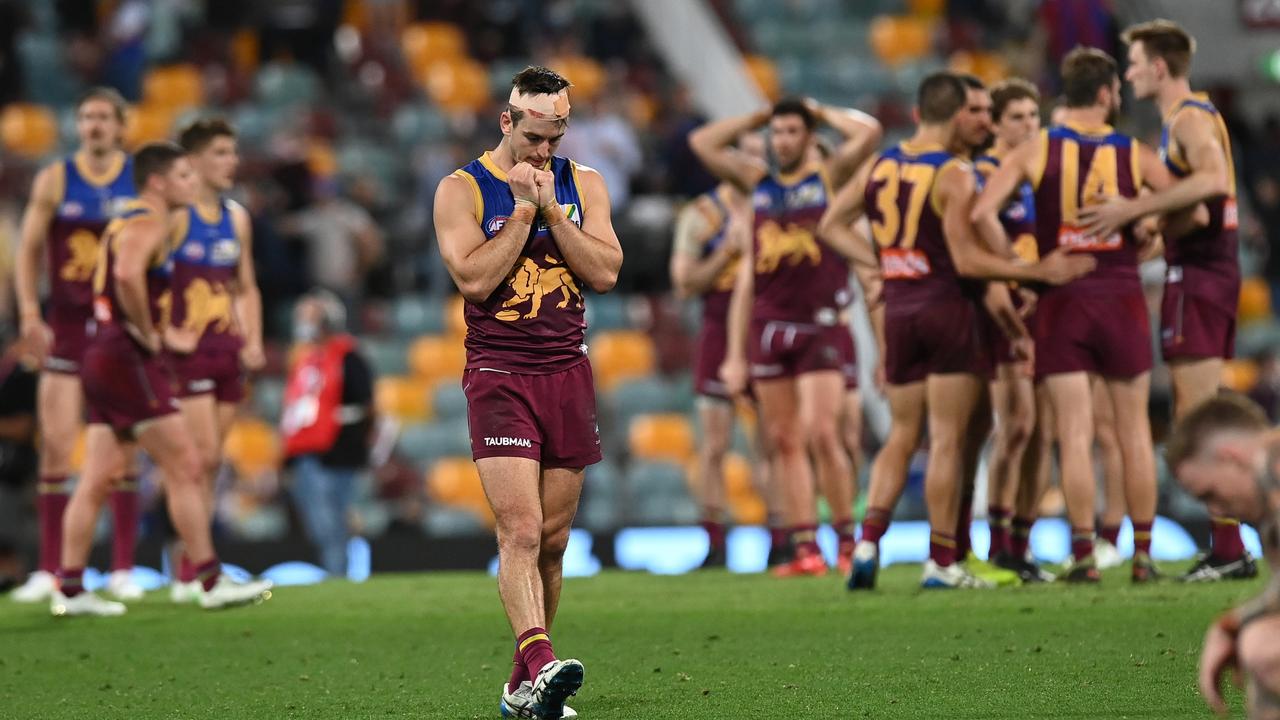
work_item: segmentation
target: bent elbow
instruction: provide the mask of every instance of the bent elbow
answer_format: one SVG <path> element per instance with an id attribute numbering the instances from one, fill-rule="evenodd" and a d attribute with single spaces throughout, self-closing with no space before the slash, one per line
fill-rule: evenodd
<path id="1" fill-rule="evenodd" d="M 601 275 L 592 279 L 588 284 L 591 289 L 598 294 L 605 294 L 612 290 L 616 285 L 618 279 L 618 275 L 617 271 L 610 271 L 599 274 Z"/>

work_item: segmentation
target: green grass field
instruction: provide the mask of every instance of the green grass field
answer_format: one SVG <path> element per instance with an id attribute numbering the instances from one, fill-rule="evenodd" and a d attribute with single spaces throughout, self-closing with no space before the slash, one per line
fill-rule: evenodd
<path id="1" fill-rule="evenodd" d="M 1130 587 L 1125 570 L 1110 571 L 1101 588 L 1037 587 L 985 592 L 919 592 L 917 567 L 892 567 L 883 574 L 881 591 L 851 595 L 835 577 L 786 581 L 721 573 L 668 577 L 612 572 L 593 578 L 568 580 L 553 637 L 560 655 L 580 658 L 587 668 L 586 685 L 572 703 L 584 718 L 1209 718 L 1195 688 L 1195 671 L 1202 632 L 1216 613 L 1258 590 L 1261 582 L 1187 587 L 1169 581 L 1154 587 Z M 361 586 L 342 583 L 279 590 L 262 606 L 213 614 L 168 604 L 166 593 L 156 593 L 121 619 L 51 619 L 44 607 L 19 606 L 0 599 L 0 718 L 488 718 L 497 716 L 497 691 L 509 672 L 511 644 L 492 579 L 476 572 L 381 576 Z"/>

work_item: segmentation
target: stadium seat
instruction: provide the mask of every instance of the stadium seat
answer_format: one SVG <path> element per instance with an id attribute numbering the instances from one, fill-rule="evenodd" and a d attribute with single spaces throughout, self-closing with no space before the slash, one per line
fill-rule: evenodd
<path id="1" fill-rule="evenodd" d="M 986 52 L 971 52 L 962 50 L 952 54 L 948 61 L 948 68 L 951 72 L 972 74 L 990 85 L 998 82 L 1009 75 L 1009 69 L 1007 63 L 997 54 Z"/>
<path id="2" fill-rule="evenodd" d="M 129 113 L 125 131 L 125 142 L 127 146 L 135 148 L 145 143 L 164 140 L 169 138 L 172 132 L 175 118 L 177 113 L 175 109 L 167 106 L 142 104 L 136 107 Z"/>
<path id="3" fill-rule="evenodd" d="M 310 69 L 298 63 L 274 61 L 263 65 L 258 71 L 255 81 L 255 96 L 260 103 L 273 108 L 280 108 L 313 104 L 320 95 L 322 89 L 320 81 Z"/>
<path id="4" fill-rule="evenodd" d="M 476 112 L 482 110 L 490 102 L 488 74 L 485 67 L 478 62 L 469 58 L 454 58 L 434 61 L 418 72 L 417 78 L 433 101 L 448 111 L 469 111 Z"/>
<path id="5" fill-rule="evenodd" d="M 59 134 L 56 115 L 49 108 L 39 105 L 27 103 L 9 103 L 0 114 L 0 141 L 8 151 L 30 158 L 40 158 L 54 151 L 57 147 Z"/>
<path id="6" fill-rule="evenodd" d="M 600 63 L 590 58 L 577 55 L 552 58 L 548 63 L 548 67 L 560 73 L 573 84 L 574 97 L 586 100 L 594 99 L 603 88 L 606 81 L 606 73 Z"/>
<path id="7" fill-rule="evenodd" d="M 451 336 L 461 338 L 467 333 L 464 309 L 466 300 L 460 295 L 451 295 L 446 303 L 444 317 L 447 333 Z"/>
<path id="8" fill-rule="evenodd" d="M 250 389 L 251 403 L 254 414 L 263 419 L 273 423 L 278 421 L 282 412 L 284 389 L 284 380 L 274 377 L 261 377 L 254 380 Z"/>
<path id="9" fill-rule="evenodd" d="M 462 30 L 452 23 L 438 22 L 426 22 L 409 25 L 401 34 L 401 50 L 404 55 L 407 65 L 417 73 L 424 71 L 430 64 L 441 60 L 462 58 L 467 54 L 466 37 Z"/>
<path id="10" fill-rule="evenodd" d="M 412 337 L 427 334 L 439 334 L 445 330 L 442 305 L 439 300 L 411 295 L 401 297 L 395 300 L 392 309 L 392 321 L 395 332 L 404 337 Z"/>
<path id="11" fill-rule="evenodd" d="M 649 525 L 663 525 L 677 523 L 695 522 L 698 517 L 698 510 L 689 493 L 683 469 L 670 463 L 658 462 L 637 462 L 627 471 L 627 487 L 630 497 L 635 499 L 627 505 L 630 516 L 629 521 Z"/>
<path id="12" fill-rule="evenodd" d="M 428 335 L 417 338 L 409 347 L 408 361 L 410 369 L 418 377 L 431 382 L 460 380 L 465 363 L 465 350 L 460 339 L 446 336 Z"/>
<path id="13" fill-rule="evenodd" d="M 628 327 L 627 310 L 627 300 L 620 295 L 616 294 L 599 295 L 587 290 L 585 294 L 586 316 L 589 332 L 596 333 L 602 331 L 624 329 Z"/>
<path id="14" fill-rule="evenodd" d="M 449 382 L 440 382 L 435 388 L 433 394 L 433 406 L 436 417 L 444 420 L 466 418 L 467 403 L 464 391 L 459 383 Z"/>
<path id="15" fill-rule="evenodd" d="M 607 394 L 608 407 L 612 414 L 612 421 L 624 428 L 629 427 L 631 418 L 640 415 L 666 413 L 686 413 L 692 410 L 693 402 L 692 394 L 683 383 L 674 382 L 655 377 L 636 379 L 620 384 Z"/>
<path id="16" fill-rule="evenodd" d="M 612 388 L 627 379 L 642 377 L 653 374 L 656 364 L 656 353 L 651 340 L 645 333 L 638 331 L 613 331 L 595 334 L 589 348 L 597 384 L 606 389 Z"/>
<path id="17" fill-rule="evenodd" d="M 1233 359 L 1224 361 L 1222 375 L 1222 384 L 1229 389 L 1242 393 L 1246 393 L 1253 389 L 1257 383 L 1259 374 L 1259 369 L 1256 363 L 1247 359 Z"/>
<path id="18" fill-rule="evenodd" d="M 687 416 L 682 414 L 658 414 L 656 415 L 640 415 L 632 418 L 629 424 L 629 449 L 633 459 L 648 460 L 665 460 L 684 464 L 691 459 L 695 448 L 693 428 Z"/>
<path id="19" fill-rule="evenodd" d="M 467 424 L 465 419 L 407 425 L 401 431 L 397 446 L 403 455 L 421 467 L 425 467 L 443 457 L 452 456 L 470 456 L 471 448 Z"/>
<path id="20" fill-rule="evenodd" d="M 895 66 L 904 62 L 921 58 L 930 52 L 932 47 L 933 21 L 921 18 L 882 15 L 872 21 L 869 31 L 870 46 L 877 57 L 886 64 Z"/>
<path id="21" fill-rule="evenodd" d="M 778 71 L 774 64 L 769 58 L 759 55 L 750 55 L 745 58 L 745 71 L 769 101 L 776 101 L 781 95 L 781 84 L 779 80 Z"/>
<path id="22" fill-rule="evenodd" d="M 440 460 L 433 464 L 427 478 L 427 487 L 431 497 L 441 503 L 465 509 L 476 514 L 487 526 L 492 527 L 494 523 L 494 518 L 485 496 L 475 464 L 469 457 L 448 457 Z"/>
<path id="23" fill-rule="evenodd" d="M 1243 279 L 1240 291 L 1238 309 L 1239 323 L 1244 324 L 1272 317 L 1272 309 L 1270 288 L 1265 280 L 1259 277 L 1248 277 Z"/>
<path id="24" fill-rule="evenodd" d="M 575 524 L 597 532 L 618 527 L 621 523 L 620 511 L 624 503 L 623 481 L 622 474 L 615 464 L 607 460 L 588 467 L 585 472 L 582 505 Z"/>
<path id="25" fill-rule="evenodd" d="M 447 139 L 449 135 L 449 128 L 447 119 L 432 107 L 420 101 L 411 101 L 399 106 L 392 120 L 392 129 L 401 150 L 407 151 L 422 143 L 435 143 Z"/>
<path id="26" fill-rule="evenodd" d="M 196 66 L 184 63 L 153 68 L 147 72 L 143 80 L 143 103 L 159 107 L 166 107 L 176 110 L 181 110 L 202 106 L 205 100 L 205 93 L 202 75 Z"/>
<path id="27" fill-rule="evenodd" d="M 392 339 L 374 339 L 366 338 L 361 341 L 361 350 L 374 369 L 374 374 L 378 376 L 407 374 L 409 368 L 407 356 L 408 344 L 402 340 Z"/>
<path id="28" fill-rule="evenodd" d="M 281 447 L 274 427 L 260 420 L 250 418 L 237 420 L 228 431 L 225 446 L 226 455 L 239 477 L 248 477 L 278 467 L 281 459 Z"/>
<path id="29" fill-rule="evenodd" d="M 419 422 L 429 420 L 432 415 L 432 407 L 430 401 L 430 384 L 421 378 L 410 376 L 390 376 L 377 379 L 375 389 L 375 402 L 378 412 L 406 422 Z"/>
<path id="30" fill-rule="evenodd" d="M 233 65 L 242 73 L 252 73 L 260 64 L 260 44 L 258 34 L 253 28 L 246 28 L 237 32 L 231 37 L 229 52 Z"/>

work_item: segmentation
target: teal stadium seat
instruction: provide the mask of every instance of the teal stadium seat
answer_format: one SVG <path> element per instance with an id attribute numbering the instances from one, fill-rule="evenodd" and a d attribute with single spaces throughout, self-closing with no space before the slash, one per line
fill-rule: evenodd
<path id="1" fill-rule="evenodd" d="M 626 505 L 622 473 L 613 462 L 607 460 L 587 468 L 585 474 L 583 500 L 576 524 L 594 531 L 610 530 L 621 525 L 621 510 Z"/>
<path id="2" fill-rule="evenodd" d="M 626 304 L 628 300 L 617 294 L 598 295 L 590 291 L 585 291 L 586 317 L 588 327 L 592 332 L 610 330 L 625 329 L 629 327 Z"/>
<path id="3" fill-rule="evenodd" d="M 471 451 L 467 422 L 464 418 L 459 420 L 408 425 L 402 428 L 398 442 L 398 447 L 401 454 L 424 469 L 428 467 L 437 459 L 450 456 L 470 457 Z"/>
<path id="4" fill-rule="evenodd" d="M 613 390 L 608 399 L 614 421 L 624 428 L 628 425 L 632 417 L 642 414 L 677 413 L 692 412 L 694 401 L 690 380 L 686 374 L 672 380 L 655 377 L 642 378 L 624 383 Z"/>
<path id="5" fill-rule="evenodd" d="M 426 334 L 442 334 L 445 329 L 443 306 L 443 300 L 410 295 L 401 297 L 395 300 L 392 309 L 392 323 L 395 333 L 399 336 L 407 339 Z"/>
<path id="6" fill-rule="evenodd" d="M 440 383 L 435 389 L 433 395 L 433 406 L 436 418 L 440 420 L 467 419 L 467 401 L 463 389 L 459 383 L 450 381 Z"/>
<path id="7" fill-rule="evenodd" d="M 401 150 L 408 151 L 421 144 L 433 144 L 447 140 L 450 132 L 447 118 L 430 105 L 420 101 L 407 102 L 397 109 L 392 120 L 392 131 Z"/>
<path id="8" fill-rule="evenodd" d="M 668 463 L 634 463 L 627 474 L 627 490 L 634 501 L 628 504 L 630 512 L 629 521 L 645 525 L 689 524 L 698 521 L 699 511 L 688 490 L 684 471 L 678 466 Z"/>
<path id="9" fill-rule="evenodd" d="M 408 367 L 406 355 L 408 347 L 408 341 L 397 339 L 364 339 L 361 344 L 361 349 L 372 366 L 376 376 L 403 375 L 408 373 Z"/>
<path id="10" fill-rule="evenodd" d="M 283 379 L 271 377 L 261 377 L 253 382 L 252 389 L 252 408 L 255 415 L 271 423 L 277 423 L 281 417 L 285 384 Z"/>
<path id="11" fill-rule="evenodd" d="M 320 81 L 311 70 L 302 64 L 289 62 L 268 62 L 260 68 L 255 79 L 255 96 L 258 102 L 268 107 L 280 108 L 301 105 L 310 105 L 316 102 L 320 95 L 321 89 Z"/>

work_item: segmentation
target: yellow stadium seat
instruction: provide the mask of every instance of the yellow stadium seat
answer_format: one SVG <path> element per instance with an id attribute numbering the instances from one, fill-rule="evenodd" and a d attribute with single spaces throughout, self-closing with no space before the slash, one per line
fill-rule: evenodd
<path id="1" fill-rule="evenodd" d="M 613 331 L 601 333 L 592 339 L 590 352 L 596 379 L 600 386 L 607 389 L 611 388 L 624 380 L 651 375 L 656 368 L 656 352 L 652 341 L 645 333 L 638 331 Z"/>
<path id="2" fill-rule="evenodd" d="M 744 59 L 746 72 L 769 101 L 777 101 L 781 96 L 781 85 L 776 67 L 769 58 L 758 55 L 749 55 Z"/>
<path id="3" fill-rule="evenodd" d="M 452 295 L 447 302 L 445 310 L 445 323 L 448 334 L 455 337 L 464 337 L 466 333 L 465 308 L 465 299 L 460 295 Z"/>
<path id="4" fill-rule="evenodd" d="M 401 48 L 409 67 L 420 73 L 431 64 L 443 60 L 463 58 L 467 53 L 466 40 L 463 31 L 454 24 L 442 22 L 427 22 L 410 25 L 401 33 Z"/>
<path id="5" fill-rule="evenodd" d="M 694 451 L 694 433 L 691 423 L 685 415 L 679 414 L 639 415 L 631 420 L 628 436 L 630 452 L 634 458 L 649 460 L 668 460 L 682 464 L 692 458 Z"/>
<path id="6" fill-rule="evenodd" d="M 572 92 L 574 98 L 589 100 L 597 96 L 603 88 L 607 78 L 604 68 L 596 60 L 586 57 L 573 55 L 555 58 L 549 62 L 548 66 L 561 74 L 573 84 Z"/>
<path id="7" fill-rule="evenodd" d="M 281 446 L 274 427 L 261 420 L 249 418 L 236 421 L 228 432 L 225 445 L 226 455 L 238 475 L 242 477 L 254 475 L 278 467 L 281 459 Z"/>
<path id="8" fill-rule="evenodd" d="M 421 378 L 412 376 L 391 376 L 377 379 L 375 389 L 375 404 L 379 413 L 389 415 L 406 422 L 420 422 L 430 420 L 432 416 L 431 383 Z"/>
<path id="9" fill-rule="evenodd" d="M 307 143 L 306 156 L 306 164 L 308 169 L 314 176 L 322 178 L 331 178 L 337 175 L 339 167 L 336 155 L 331 145 L 326 141 L 319 139 L 312 139 Z"/>
<path id="10" fill-rule="evenodd" d="M 737 496 L 731 497 L 729 502 L 730 510 L 734 523 L 740 525 L 763 525 L 767 520 L 767 505 L 757 496 Z"/>
<path id="11" fill-rule="evenodd" d="M 932 18 L 941 16 L 945 10 L 946 0 L 908 0 L 908 7 L 911 14 L 917 16 Z"/>
<path id="12" fill-rule="evenodd" d="M 950 56 L 948 69 L 953 72 L 973 74 L 987 84 L 995 84 L 1009 75 L 1009 69 L 1007 63 L 999 56 L 993 53 L 958 51 Z"/>
<path id="13" fill-rule="evenodd" d="M 253 29 L 245 29 L 235 33 L 230 40 L 229 54 L 233 64 L 240 72 L 247 75 L 252 73 L 260 65 L 260 44 L 258 33 Z"/>
<path id="14" fill-rule="evenodd" d="M 752 466 L 748 459 L 736 453 L 729 453 L 726 457 L 723 471 L 726 491 L 727 495 L 731 497 L 759 497 L 752 482 Z"/>
<path id="15" fill-rule="evenodd" d="M 883 62 L 889 65 L 897 65 L 907 61 L 919 59 L 931 52 L 934 22 L 925 18 L 881 15 L 875 18 L 870 25 L 870 44 L 875 55 Z"/>
<path id="16" fill-rule="evenodd" d="M 469 58 L 450 58 L 432 62 L 420 71 L 419 76 L 421 83 L 433 100 L 447 111 L 479 111 L 489 103 L 489 89 L 487 72 L 484 66 Z"/>
<path id="17" fill-rule="evenodd" d="M 475 464 L 471 459 L 463 457 L 451 457 L 439 460 L 431 468 L 427 477 L 427 487 L 429 495 L 438 502 L 470 511 L 478 516 L 491 528 L 494 524 L 494 518 L 484 493 Z"/>
<path id="18" fill-rule="evenodd" d="M 1225 360 L 1223 367 L 1222 380 L 1223 385 L 1237 392 L 1246 393 L 1254 388 L 1258 381 L 1259 371 L 1257 364 L 1250 360 L 1244 359 Z"/>
<path id="19" fill-rule="evenodd" d="M 461 338 L 456 336 L 419 336 L 408 349 L 408 365 L 414 376 L 428 383 L 460 379 L 466 362 L 465 351 Z"/>
<path id="20" fill-rule="evenodd" d="M 171 108 L 179 111 L 200 106 L 204 103 L 205 95 L 202 75 L 196 66 L 189 64 L 180 64 L 160 67 L 150 70 L 145 76 L 143 82 L 143 104 Z"/>
<path id="21" fill-rule="evenodd" d="M 85 457 L 86 445 L 86 433 L 84 429 L 81 429 L 78 434 L 76 442 L 73 448 L 70 463 L 72 471 L 77 473 L 82 470 Z"/>
<path id="22" fill-rule="evenodd" d="M 1238 312 L 1238 317 L 1241 324 L 1269 318 L 1272 314 L 1272 308 L 1269 285 L 1260 277 L 1247 277 L 1242 282 L 1239 299 Z"/>
<path id="23" fill-rule="evenodd" d="M 131 147 L 137 147 L 148 142 L 166 140 L 170 135 L 176 114 L 173 107 L 149 105 L 144 104 L 137 107 L 130 113 L 126 124 L 125 135 L 126 144 Z"/>
<path id="24" fill-rule="evenodd" d="M 6 149 L 16 154 L 32 158 L 37 158 L 48 154 L 56 149 L 58 138 L 57 120 L 53 112 L 44 106 L 26 103 L 9 103 L 0 114 L 0 141 Z"/>

